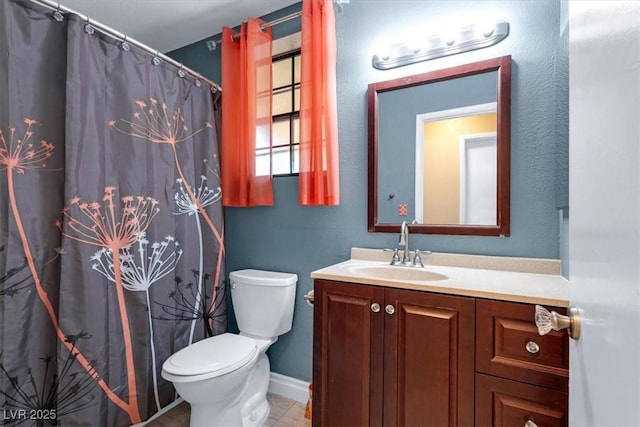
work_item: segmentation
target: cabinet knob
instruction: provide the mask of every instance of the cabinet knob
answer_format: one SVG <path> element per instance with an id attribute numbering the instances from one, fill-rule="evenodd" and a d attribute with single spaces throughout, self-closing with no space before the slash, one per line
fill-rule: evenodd
<path id="1" fill-rule="evenodd" d="M 539 305 L 535 305 L 535 322 L 540 335 L 544 335 L 553 330 L 559 331 L 563 329 L 568 329 L 569 336 L 573 339 L 579 339 L 581 322 L 579 311 L 576 307 L 568 307 L 568 316 L 561 315 L 553 311 L 549 312 L 547 309 Z"/>
<path id="2" fill-rule="evenodd" d="M 389 314 L 394 314 L 395 310 L 394 306 L 392 305 L 388 305 L 385 307 L 385 311 Z"/>
<path id="3" fill-rule="evenodd" d="M 537 427 L 537 424 L 531 420 L 527 420 L 525 424 L 525 427 Z"/>
<path id="4" fill-rule="evenodd" d="M 526 345 L 526 349 L 529 353 L 534 354 L 538 353 L 540 349 L 539 345 L 536 343 L 532 341 L 529 341 Z"/>
<path id="5" fill-rule="evenodd" d="M 377 303 L 373 303 L 372 305 L 371 303 L 371 308 L 372 312 L 376 313 L 380 311 L 380 305 Z"/>

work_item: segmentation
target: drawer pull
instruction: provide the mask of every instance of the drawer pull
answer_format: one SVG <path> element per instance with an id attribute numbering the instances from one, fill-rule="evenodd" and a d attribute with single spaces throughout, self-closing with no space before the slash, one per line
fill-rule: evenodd
<path id="1" fill-rule="evenodd" d="M 529 353 L 534 354 L 538 353 L 540 349 L 539 345 L 536 343 L 532 341 L 529 341 L 526 345 L 526 349 Z"/>
<path id="2" fill-rule="evenodd" d="M 394 306 L 392 305 L 388 305 L 385 307 L 385 311 L 389 314 L 394 314 L 395 310 Z"/>
<path id="3" fill-rule="evenodd" d="M 373 303 L 372 305 L 371 303 L 371 308 L 372 312 L 376 313 L 380 311 L 380 305 L 377 303 Z"/>
<path id="4" fill-rule="evenodd" d="M 527 420 L 525 424 L 525 427 L 537 427 L 537 424 L 531 420 Z"/>
<path id="5" fill-rule="evenodd" d="M 535 305 L 535 322 L 540 335 L 544 335 L 548 333 L 552 330 L 559 331 L 563 329 L 568 329 L 569 336 L 574 339 L 579 339 L 581 322 L 579 310 L 575 307 L 568 307 L 568 316 L 561 315 L 553 311 L 550 312 L 545 308 L 539 305 Z"/>

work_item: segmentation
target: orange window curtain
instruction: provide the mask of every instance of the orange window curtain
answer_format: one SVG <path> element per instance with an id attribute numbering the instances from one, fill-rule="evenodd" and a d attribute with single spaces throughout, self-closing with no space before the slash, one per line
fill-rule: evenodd
<path id="1" fill-rule="evenodd" d="M 301 44 L 300 147 L 299 200 L 301 205 L 339 205 L 339 170 L 336 93 L 336 55 L 335 22 L 333 7 L 333 0 L 303 0 L 301 22 L 302 40 Z"/>
<path id="2" fill-rule="evenodd" d="M 236 33 L 229 27 L 223 27 L 222 46 L 222 110 L 221 179 L 223 206 L 245 207 L 264 205 L 273 205 L 273 194 L 270 161 L 262 162 L 269 167 L 258 170 L 256 166 L 256 148 L 265 148 L 264 155 L 270 157 L 271 145 L 271 101 L 272 81 L 271 70 L 272 40 L 271 29 L 267 28 L 263 32 L 259 26 L 265 22 L 250 17 L 247 23 L 242 23 L 239 38 L 231 39 Z"/>

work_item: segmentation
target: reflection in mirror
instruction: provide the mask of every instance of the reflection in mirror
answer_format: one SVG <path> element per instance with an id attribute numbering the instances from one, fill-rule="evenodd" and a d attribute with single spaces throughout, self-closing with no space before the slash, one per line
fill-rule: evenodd
<path id="1" fill-rule="evenodd" d="M 496 185 L 497 173 L 496 102 L 488 103 L 416 115 L 415 186 L 415 220 L 420 224 L 463 224 L 496 225 Z"/>
<path id="2" fill-rule="evenodd" d="M 411 232 L 441 234 L 509 235 L 509 160 L 510 58 L 509 56 L 369 85 L 369 200 L 368 219 L 369 231 L 395 232 L 402 221 L 413 222 Z"/>

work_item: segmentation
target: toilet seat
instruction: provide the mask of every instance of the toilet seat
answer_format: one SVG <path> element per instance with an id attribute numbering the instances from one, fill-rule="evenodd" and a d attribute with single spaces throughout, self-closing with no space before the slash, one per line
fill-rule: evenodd
<path id="1" fill-rule="evenodd" d="M 199 341 L 180 350 L 167 359 L 163 365 L 162 377 L 170 381 L 187 382 L 203 380 L 220 376 L 236 370 L 256 360 L 258 351 L 255 339 L 230 333 L 226 333 Z"/>

